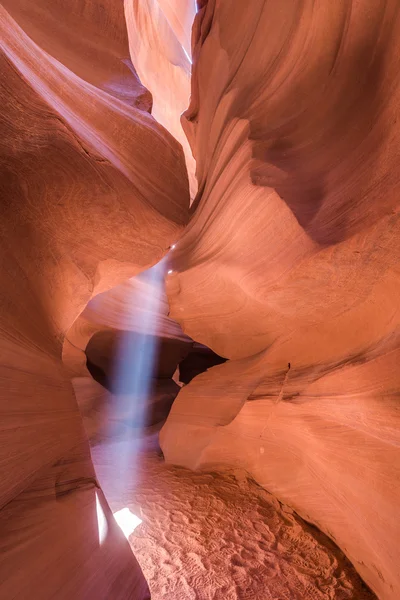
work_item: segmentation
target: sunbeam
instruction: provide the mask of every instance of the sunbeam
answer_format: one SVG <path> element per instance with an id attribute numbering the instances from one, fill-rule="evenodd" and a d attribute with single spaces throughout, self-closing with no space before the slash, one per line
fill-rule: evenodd
<path id="1" fill-rule="evenodd" d="M 96 491 L 96 509 L 98 526 L 99 542 L 100 546 L 103 543 L 107 535 L 108 529 L 107 521 L 103 510 L 100 502 Z"/>
<path id="2" fill-rule="evenodd" d="M 121 445 L 115 458 L 115 488 L 122 492 L 128 487 L 132 489 L 134 473 L 131 462 L 136 463 L 136 458 L 140 450 L 140 433 L 145 425 L 146 421 L 155 367 L 155 359 L 157 351 L 157 323 L 167 266 L 165 258 L 153 267 L 137 277 L 147 284 L 149 292 L 146 296 L 148 304 L 137 311 L 137 305 L 136 292 L 134 288 L 129 302 L 130 314 L 124 316 L 124 322 L 129 321 L 128 332 L 137 332 L 135 336 L 127 334 L 122 338 L 117 353 L 113 375 L 114 400 L 113 412 L 121 416 L 126 425 L 134 427 L 134 432 L 125 443 Z"/>

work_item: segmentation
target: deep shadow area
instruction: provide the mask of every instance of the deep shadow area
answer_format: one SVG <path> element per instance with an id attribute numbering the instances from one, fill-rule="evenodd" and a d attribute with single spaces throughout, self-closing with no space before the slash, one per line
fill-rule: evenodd
<path id="1" fill-rule="evenodd" d="M 152 336 L 136 332 L 108 330 L 96 333 L 90 340 L 85 351 L 87 359 L 87 368 L 94 379 L 113 394 L 117 392 L 115 380 L 116 376 L 117 364 L 123 362 L 128 369 L 132 358 L 119 350 L 123 340 L 129 343 L 129 347 L 154 345 L 155 349 L 155 355 L 153 359 L 153 364 L 147 364 L 145 360 L 150 360 L 148 356 L 143 356 L 143 369 L 148 370 L 154 380 L 164 380 L 173 378 L 178 367 L 179 369 L 179 381 L 184 384 L 188 384 L 194 377 L 214 366 L 224 363 L 227 359 L 220 356 L 204 345 L 194 342 L 162 337 Z M 130 388 L 130 380 L 126 380 L 121 391 L 121 381 L 118 382 L 118 390 L 128 394 L 132 392 Z"/>
<path id="2" fill-rule="evenodd" d="M 105 330 L 96 333 L 90 340 L 86 348 L 87 368 L 94 380 L 105 388 L 104 394 L 108 393 L 108 402 L 118 405 L 118 411 L 124 415 L 124 421 L 133 425 L 143 425 L 148 426 L 165 421 L 182 384 L 187 384 L 195 377 L 213 366 L 223 363 L 226 359 L 219 356 L 205 346 L 191 341 L 149 335 L 138 332 L 127 331 Z M 121 373 L 131 373 L 135 366 L 132 361 L 140 359 L 140 371 L 149 375 L 147 393 L 138 392 L 136 379 L 131 377 L 121 377 Z M 149 347 L 153 348 L 153 354 L 146 351 Z"/>
<path id="3" fill-rule="evenodd" d="M 227 359 L 220 356 L 214 352 L 208 347 L 198 343 L 193 343 L 191 350 L 179 365 L 179 378 L 180 382 L 187 384 L 195 377 L 201 373 L 206 371 L 212 367 L 226 362 Z"/>

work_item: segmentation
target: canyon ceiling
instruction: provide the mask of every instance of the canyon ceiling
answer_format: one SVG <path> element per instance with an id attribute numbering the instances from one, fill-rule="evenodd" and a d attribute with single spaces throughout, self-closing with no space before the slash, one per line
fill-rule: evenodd
<path id="1" fill-rule="evenodd" d="M 176 364 L 190 352 L 194 340 L 226 359 L 179 388 L 163 381 L 158 402 L 173 406 L 159 436 L 166 462 L 192 469 L 244 469 L 256 482 L 334 540 L 380 600 L 400 598 L 400 368 L 400 69 L 400 6 L 397 0 L 198 0 L 196 11 L 193 0 L 3 0 L 0 12 L 2 46 L 0 90 L 1 233 L 0 340 L 1 411 L 0 438 L 0 599 L 150 599 L 147 583 L 112 515 L 95 475 L 87 436 L 99 426 L 95 417 L 81 420 L 94 392 L 88 386 L 87 356 L 101 362 L 118 336 L 138 328 L 155 293 L 151 283 L 138 275 L 160 262 L 164 284 L 154 316 L 158 335 L 177 353 L 157 376 L 170 382 Z M 96 512 L 100 504 L 110 533 L 99 545 Z M 125 316 L 136 313 L 135 327 Z"/>

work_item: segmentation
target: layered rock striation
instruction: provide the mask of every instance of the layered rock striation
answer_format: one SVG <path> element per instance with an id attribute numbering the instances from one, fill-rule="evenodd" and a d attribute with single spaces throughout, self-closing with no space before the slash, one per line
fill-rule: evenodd
<path id="1" fill-rule="evenodd" d="M 189 202 L 188 183 L 181 146 L 149 115 L 150 97 L 131 70 L 120 60 L 129 57 L 125 21 L 120 7 L 89 2 L 38 2 L 32 5 L 16 1 L 3 3 L 0 12 L 2 46 L 0 87 L 1 105 L 0 126 L 1 200 L 0 232 L 2 249 L 0 263 L 0 360 L 2 417 L 0 427 L 0 598 L 79 599 L 149 599 L 148 585 L 112 515 L 95 476 L 86 435 L 68 371 L 61 360 L 65 335 L 92 296 L 156 263 L 176 239 L 186 221 Z"/>
<path id="2" fill-rule="evenodd" d="M 182 120 L 197 163 L 199 192 L 190 224 L 178 246 L 167 286 L 172 316 L 189 336 L 231 360 L 202 374 L 181 390 L 161 434 L 161 445 L 167 461 L 194 469 L 233 465 L 246 469 L 260 484 L 334 539 L 381 600 L 396 600 L 399 594 L 398 503 L 400 498 L 399 345 L 400 304 L 398 110 L 400 99 L 398 67 L 400 15 L 397 1 L 316 3 L 305 1 L 239 3 L 228 0 L 211 0 L 200 3 L 193 30 L 193 67 L 191 103 Z"/>

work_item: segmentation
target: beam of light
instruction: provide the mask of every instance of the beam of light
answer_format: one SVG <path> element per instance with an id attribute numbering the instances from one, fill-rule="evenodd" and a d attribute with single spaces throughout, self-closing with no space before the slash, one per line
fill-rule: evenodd
<path id="1" fill-rule="evenodd" d="M 133 532 L 136 528 L 136 527 L 142 523 L 141 519 L 131 512 L 129 508 L 126 507 L 114 513 L 114 517 L 117 523 L 123 532 L 126 538 L 129 539 L 129 537 Z"/>
<path id="2" fill-rule="evenodd" d="M 131 287 L 132 295 L 127 305 L 131 307 L 130 313 L 124 316 L 124 323 L 129 322 L 126 333 L 122 337 L 117 353 L 113 375 L 113 394 L 111 411 L 125 427 L 127 435 L 122 444 L 117 444 L 114 448 L 112 482 L 115 491 L 123 496 L 127 491 L 131 494 L 135 487 L 135 479 L 137 460 L 143 444 L 143 430 L 147 423 L 148 407 L 151 403 L 152 386 L 155 373 L 155 363 L 157 359 L 158 333 L 157 327 L 166 271 L 166 257 L 153 267 L 137 276 L 148 285 L 149 292 L 145 296 L 147 305 L 143 306 L 143 297 L 135 296 L 135 288 Z"/>
<path id="3" fill-rule="evenodd" d="M 188 53 L 185 49 L 183 45 L 181 44 L 182 49 L 184 53 L 190 64 L 191 66 L 192 64 L 192 60 Z"/>
<path id="4" fill-rule="evenodd" d="M 106 518 L 103 510 L 99 500 L 97 492 L 96 493 L 96 508 L 98 528 L 99 544 L 101 545 L 105 539 L 107 535 L 108 527 Z"/>

